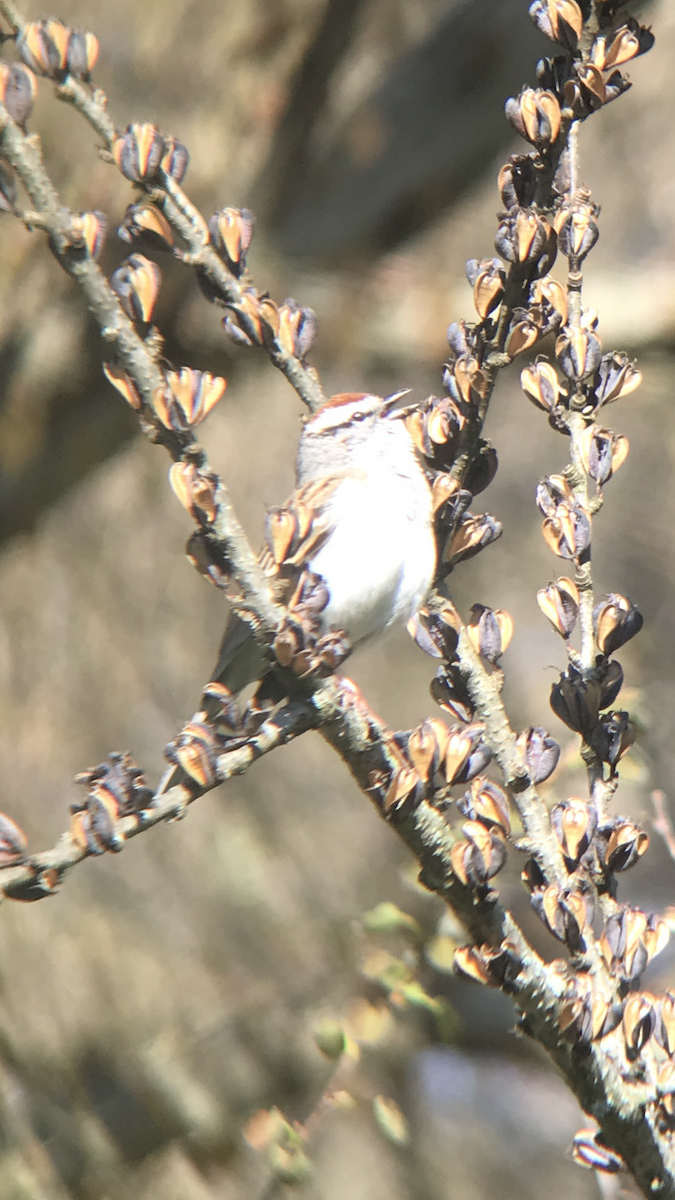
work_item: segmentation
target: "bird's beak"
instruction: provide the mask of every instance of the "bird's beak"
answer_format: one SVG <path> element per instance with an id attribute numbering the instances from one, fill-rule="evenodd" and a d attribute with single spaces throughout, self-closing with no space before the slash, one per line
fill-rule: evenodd
<path id="1" fill-rule="evenodd" d="M 407 388 L 390 395 L 383 400 L 382 407 L 382 415 L 387 416 L 391 414 L 402 397 L 410 394 L 412 389 Z"/>

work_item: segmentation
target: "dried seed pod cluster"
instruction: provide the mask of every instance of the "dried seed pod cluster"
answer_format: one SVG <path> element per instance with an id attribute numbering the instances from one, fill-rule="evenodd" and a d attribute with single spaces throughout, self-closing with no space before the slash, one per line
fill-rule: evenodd
<path id="1" fill-rule="evenodd" d="M 71 28 L 56 19 L 48 19 L 31 22 L 23 26 L 17 39 L 17 49 L 23 61 L 34 73 L 61 82 L 68 74 L 87 82 L 98 58 L 99 44 L 94 34 L 84 30 Z"/>
<path id="2" fill-rule="evenodd" d="M 197 712 L 165 749 L 165 755 L 168 761 L 179 767 L 200 792 L 213 788 L 218 779 L 218 759 L 222 755 L 242 747 L 252 739 L 269 714 L 268 708 L 258 706 L 254 699 L 243 707 L 224 685 L 214 682 L 205 687 L 203 698 L 204 708 Z"/>
<path id="3" fill-rule="evenodd" d="M 157 127 L 150 123 L 134 123 L 127 126 L 125 130 L 115 138 L 112 147 L 113 158 L 122 174 L 133 183 L 147 183 L 156 179 L 161 171 L 180 183 L 185 176 L 189 162 L 189 154 L 186 147 L 171 135 L 163 135 Z"/>
<path id="4" fill-rule="evenodd" d="M 138 814 L 150 804 L 153 794 L 151 789 L 147 786 L 142 772 L 128 754 L 111 753 L 108 761 L 77 775 L 75 782 L 88 787 L 88 793 L 85 801 L 71 803 L 71 836 L 76 845 L 89 854 L 96 855 L 109 851 L 119 852 L 124 846 L 124 833 L 119 826 L 120 820 L 125 817 Z"/>

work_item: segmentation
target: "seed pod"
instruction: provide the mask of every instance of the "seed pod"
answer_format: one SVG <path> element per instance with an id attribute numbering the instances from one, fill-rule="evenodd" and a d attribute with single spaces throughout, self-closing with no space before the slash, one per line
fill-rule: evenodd
<path id="1" fill-rule="evenodd" d="M 478 449 L 478 453 L 473 456 L 465 475 L 465 484 L 472 497 L 477 495 L 486 489 L 495 477 L 498 467 L 498 460 L 496 450 L 489 443 L 481 441 Z"/>
<path id="2" fill-rule="evenodd" d="M 311 348 L 315 340 L 318 327 L 316 316 L 312 309 L 299 306 L 296 301 L 288 297 L 278 309 L 279 326 L 276 335 L 276 341 L 287 354 L 303 359 Z"/>
<path id="3" fill-rule="evenodd" d="M 617 660 L 607 661 L 603 655 L 597 655 L 595 665 L 596 675 L 601 691 L 599 706 L 600 710 L 610 707 L 618 696 L 623 685 L 624 676 L 622 667 Z"/>
<path id="4" fill-rule="evenodd" d="M 642 381 L 642 374 L 624 353 L 613 352 L 602 357 L 597 369 L 597 374 L 593 381 L 593 389 L 598 407 L 611 403 L 630 394 L 639 387 Z"/>
<path id="5" fill-rule="evenodd" d="M 560 282 L 548 276 L 534 282 L 531 292 L 533 301 L 538 305 L 545 305 L 555 317 L 550 322 L 550 327 L 556 326 L 567 321 L 568 312 L 567 295 L 565 288 Z"/>
<path id="6" fill-rule="evenodd" d="M 533 204 L 536 193 L 536 172 L 534 162 L 530 156 L 518 155 L 513 155 L 501 169 L 498 178 L 498 184 L 503 204 L 507 210 L 514 208 L 528 208 Z"/>
<path id="7" fill-rule="evenodd" d="M 214 472 L 202 470 L 196 463 L 189 461 L 174 462 L 169 471 L 170 484 L 179 501 L 199 524 L 211 524 L 215 519 L 218 509 L 217 493 L 218 479 Z"/>
<path id="8" fill-rule="evenodd" d="M 153 408 L 162 425 L 177 432 L 184 431 L 202 422 L 222 397 L 227 387 L 227 381 L 221 377 L 212 376 L 209 372 L 203 372 L 184 367 L 178 372 L 170 371 L 166 372 L 164 385 L 157 389 L 153 397 Z"/>
<path id="9" fill-rule="evenodd" d="M 542 612 L 551 623 L 556 631 L 566 640 L 570 637 L 576 625 L 579 605 L 579 594 L 578 589 L 574 581 L 566 577 L 561 577 L 537 592 L 537 601 Z"/>
<path id="10" fill-rule="evenodd" d="M 524 885 L 531 894 L 537 889 L 543 889 L 547 886 L 547 882 L 540 866 L 535 858 L 530 858 L 527 862 L 521 874 L 521 879 Z"/>
<path id="11" fill-rule="evenodd" d="M 565 673 L 561 674 L 559 682 L 552 686 L 550 700 L 551 707 L 556 715 L 572 730 L 581 733 L 586 739 L 597 725 L 601 695 L 601 687 L 597 680 L 593 679 L 584 680 L 576 669 L 571 664 Z"/>
<path id="12" fill-rule="evenodd" d="M 479 317 L 484 321 L 500 304 L 503 296 L 506 279 L 506 272 L 500 259 L 494 258 L 482 260 L 479 264 L 476 260 L 471 260 L 467 265 L 467 278 L 473 289 L 474 304 Z"/>
<path id="13" fill-rule="evenodd" d="M 455 458 L 459 435 L 465 423 L 465 419 L 456 402 L 449 399 L 430 396 L 405 418 L 405 425 L 418 451 L 432 464 L 441 470 L 452 465 Z M 455 491 L 460 486 L 453 481 Z"/>
<path id="14" fill-rule="evenodd" d="M 465 321 L 451 323 L 448 327 L 447 332 L 447 340 L 454 358 L 469 354 L 471 347 L 471 329 Z"/>
<path id="15" fill-rule="evenodd" d="M 104 374 L 108 380 L 125 399 L 135 411 L 140 411 L 143 403 L 142 399 L 131 377 L 114 363 L 103 363 L 103 370 Z"/>
<path id="16" fill-rule="evenodd" d="M 110 276 L 110 286 L 118 297 L 124 311 L 132 322 L 146 324 L 150 322 L 161 282 L 161 272 L 155 263 L 141 254 L 133 254 L 122 263 Z"/>
<path id="17" fill-rule="evenodd" d="M 599 649 L 604 655 L 609 656 L 625 644 L 641 630 L 643 623 L 643 617 L 632 602 L 628 598 L 616 593 L 612 593 L 594 608 L 593 615 L 594 630 Z"/>
<path id="18" fill-rule="evenodd" d="M 31 70 L 20 64 L 10 64 L 0 63 L 0 101 L 5 107 L 10 117 L 21 127 L 25 129 L 26 124 L 32 112 L 37 88 L 35 76 Z"/>
<path id="19" fill-rule="evenodd" d="M 55 79 L 62 77 L 66 71 L 67 56 L 71 30 L 57 19 L 28 22 L 20 32 L 16 43 L 18 52 L 24 63 L 36 74 Z"/>
<path id="20" fill-rule="evenodd" d="M 83 246 L 91 258 L 97 259 L 105 242 L 108 220 L 105 213 L 98 211 L 73 214 L 70 226 L 70 235 L 74 246 Z"/>
<path id="21" fill-rule="evenodd" d="M 67 72 L 80 80 L 88 81 L 99 56 L 99 41 L 93 33 L 83 30 L 72 30 L 69 37 L 66 60 Z"/>
<path id="22" fill-rule="evenodd" d="M 506 847 L 502 833 L 495 827 L 489 830 L 480 822 L 468 821 L 461 827 L 466 839 L 455 843 L 449 853 L 453 869 L 461 882 L 470 887 L 482 887 L 502 869 L 506 861 Z"/>
<path id="23" fill-rule="evenodd" d="M 451 664 L 447 664 L 438 669 L 430 687 L 431 695 L 439 706 L 460 721 L 469 723 L 473 718 L 474 708 L 466 686 L 466 682 L 459 668 Z"/>
<path id="24" fill-rule="evenodd" d="M 533 0 L 529 9 L 529 15 L 539 30 L 550 39 L 559 44 L 568 52 L 575 49 L 583 28 L 583 15 L 576 0 Z"/>
<path id="25" fill-rule="evenodd" d="M 508 120 L 520 135 L 539 149 L 547 148 L 557 140 L 561 126 L 561 114 L 560 105 L 555 95 L 549 91 L 528 88 L 521 92 L 518 97 L 507 100 L 505 107 L 505 112 Z"/>
<path id="26" fill-rule="evenodd" d="M 204 534 L 202 529 L 194 531 L 187 542 L 185 550 L 186 556 L 198 572 L 218 589 L 223 590 L 227 589 L 231 581 L 232 575 L 231 564 Z"/>
<path id="27" fill-rule="evenodd" d="M 288 602 L 288 609 L 304 618 L 317 619 L 326 608 L 330 599 L 329 589 L 321 576 L 305 568 L 301 573 L 294 594 Z"/>
<path id="28" fill-rule="evenodd" d="M 178 140 L 171 134 L 163 138 L 164 147 L 160 162 L 161 169 L 177 183 L 181 182 L 185 175 L 189 164 L 189 153 L 185 145 Z"/>
<path id="29" fill-rule="evenodd" d="M 654 915 L 648 916 L 640 910 L 623 905 L 618 911 L 607 919 L 600 941 L 600 950 L 607 966 L 616 977 L 632 980 L 639 978 L 652 958 L 662 951 L 669 939 L 670 932 L 666 923 Z"/>
<path id="30" fill-rule="evenodd" d="M 535 500 L 538 507 L 544 516 L 550 517 L 554 515 L 558 507 L 562 504 L 570 504 L 574 503 L 575 498 L 568 482 L 564 475 L 555 474 L 540 480 L 536 487 Z"/>
<path id="31" fill-rule="evenodd" d="M 443 721 L 433 718 L 427 718 L 421 725 L 412 731 L 409 737 L 407 747 L 407 756 L 410 762 L 422 780 L 427 781 L 431 780 L 438 771 L 444 761 L 450 738 L 450 731 Z"/>
<path id="32" fill-rule="evenodd" d="M 461 406 L 474 405 L 486 394 L 487 377 L 477 358 L 470 354 L 458 356 L 451 365 L 446 366 L 443 376 L 443 384 L 450 398 Z"/>
<path id="33" fill-rule="evenodd" d="M 457 803 L 458 810 L 473 822 L 477 821 L 489 828 L 496 827 L 507 837 L 511 831 L 509 799 L 505 791 L 497 784 L 479 775 L 472 782 L 470 788 Z"/>
<path id="34" fill-rule="evenodd" d="M 660 1115 L 665 1122 L 666 1128 L 671 1132 L 675 1124 L 675 1064 L 671 1059 L 659 1065 L 656 1078 Z"/>
<path id="35" fill-rule="evenodd" d="M 622 1021 L 626 1055 L 629 1062 L 635 1061 L 643 1048 L 652 1035 L 656 1024 L 656 1001 L 654 996 L 649 993 L 637 993 L 629 996 L 625 1002 Z"/>
<path id="36" fill-rule="evenodd" d="M 382 805 L 384 811 L 387 815 L 400 808 L 409 800 L 415 801 L 418 796 L 422 796 L 424 792 L 423 782 L 413 767 L 402 766 L 393 771 L 384 795 Z"/>
<path id="37" fill-rule="evenodd" d="M 548 779 L 556 768 L 560 755 L 560 746 L 543 728 L 529 726 L 520 735 L 517 740 L 517 744 L 524 758 L 530 778 L 535 785 L 542 783 Z"/>
<path id="38" fill-rule="evenodd" d="M 509 968 L 513 966 L 507 951 L 484 945 L 479 946 L 465 946 L 457 948 L 454 955 L 454 967 L 460 973 L 482 984 L 493 987 L 504 988 L 509 974 Z"/>
<path id="39" fill-rule="evenodd" d="M 135 240 L 144 247 L 162 250 L 171 250 L 174 245 L 174 236 L 170 225 L 166 218 L 159 208 L 147 202 L 139 202 L 128 206 L 122 223 L 118 228 L 117 232 L 119 237 L 126 242 L 131 243 Z"/>
<path id="40" fill-rule="evenodd" d="M 463 518 L 459 526 L 455 531 L 444 548 L 442 555 L 442 561 L 455 567 L 458 562 L 468 560 L 492 542 L 500 537 L 503 529 L 502 524 L 488 514 L 474 515 L 468 515 Z"/>
<path id="41" fill-rule="evenodd" d="M 7 814 L 0 812 L 0 869 L 22 863 L 25 859 L 27 848 L 27 840 L 24 832 L 17 823 L 12 820 Z"/>
<path id="42" fill-rule="evenodd" d="M 582 798 L 572 797 L 566 801 L 555 805 L 550 813 L 551 826 L 561 847 L 568 872 L 574 871 L 590 845 L 594 835 L 597 823 L 595 812 Z"/>
<path id="43" fill-rule="evenodd" d="M 539 275 L 547 274 L 555 258 L 556 239 L 554 230 L 547 220 L 539 215 L 532 209 L 518 209 L 506 214 L 499 225 L 495 241 L 497 252 L 510 263 L 537 263 Z"/>
<path id="44" fill-rule="evenodd" d="M 655 1027 L 654 1034 L 656 1040 L 671 1059 L 675 1051 L 675 993 L 669 989 L 664 992 L 658 1007 L 658 1020 Z"/>
<path id="45" fill-rule="evenodd" d="M 591 46 L 590 60 L 599 71 L 607 71 L 622 65 L 636 57 L 649 51 L 654 43 L 654 36 L 650 29 L 641 26 L 634 18 L 630 17 L 625 24 L 609 36 L 603 35 L 597 37 Z"/>
<path id="46" fill-rule="evenodd" d="M 516 308 L 514 312 L 514 318 L 511 324 L 504 348 L 506 354 L 511 360 L 518 354 L 530 349 L 542 335 L 544 331 L 536 318 L 536 313 Z"/>
<path id="47" fill-rule="evenodd" d="M 545 888 L 536 890 L 532 893 L 531 902 L 535 911 L 554 937 L 568 946 L 572 953 L 584 953 L 587 947 L 584 932 L 590 924 L 593 918 L 592 894 L 573 889 L 561 889 L 553 884 Z"/>
<path id="48" fill-rule="evenodd" d="M 112 148 L 113 157 L 123 175 L 133 183 L 154 179 L 158 171 L 165 151 L 165 141 L 157 126 L 148 123 L 142 124 L 135 123 L 127 126 L 123 133 L 115 138 Z"/>
<path id="49" fill-rule="evenodd" d="M 495 665 L 510 643 L 513 632 L 513 621 L 509 614 L 502 610 L 493 610 L 484 605 L 474 604 L 471 609 L 471 619 L 466 628 L 467 634 L 475 652 L 492 665 Z"/>
<path id="50" fill-rule="evenodd" d="M 590 518 L 580 503 L 575 501 L 559 504 L 552 515 L 546 517 L 542 524 L 542 536 L 556 556 L 567 559 L 580 559 L 590 545 L 591 537 L 591 527 Z"/>
<path id="51" fill-rule="evenodd" d="M 482 739 L 485 731 L 484 726 L 478 722 L 451 730 L 445 761 L 445 772 L 447 783 L 451 785 L 468 782 L 483 771 L 492 757 L 492 753 Z"/>
<path id="52" fill-rule="evenodd" d="M 558 1020 L 560 1029 L 570 1039 L 584 1046 L 604 1037 L 619 1025 L 622 1015 L 622 1006 L 612 999 L 608 999 L 594 989 L 590 977 L 584 974 L 577 974 L 567 983 Z"/>
<path id="53" fill-rule="evenodd" d="M 580 457 L 585 470 L 600 488 L 607 482 L 626 459 L 629 448 L 628 439 L 624 436 L 615 434 L 611 431 L 594 425 L 589 425 L 579 439 Z"/>
<path id="54" fill-rule="evenodd" d="M 551 415 L 559 406 L 561 390 L 558 376 L 552 364 L 546 360 L 540 360 L 526 367 L 521 373 L 520 380 L 522 389 L 527 398 L 537 407 Z"/>
<path id="55" fill-rule="evenodd" d="M 572 1157 L 577 1164 L 585 1168 L 609 1174 L 618 1174 L 627 1170 L 624 1160 L 615 1152 L 601 1142 L 599 1131 L 591 1129 L 582 1129 L 575 1136 L 572 1149 Z"/>
<path id="56" fill-rule="evenodd" d="M 590 739 L 592 745 L 601 760 L 608 763 L 613 772 L 618 762 L 635 741 L 635 728 L 629 717 L 629 713 L 622 711 L 614 711 L 603 715 L 600 720 Z"/>
<path id="57" fill-rule="evenodd" d="M 250 246 L 253 236 L 255 220 L 253 213 L 245 208 L 227 207 L 214 212 L 209 222 L 211 241 L 219 256 L 224 259 L 232 273 L 239 278 L 246 266 L 246 254 Z"/>
<path id="58" fill-rule="evenodd" d="M 566 327 L 556 341 L 555 352 L 563 373 L 569 378 L 579 382 L 586 380 L 598 370 L 602 357 L 601 343 L 597 334 L 590 330 L 577 327 Z"/>
<path id="59" fill-rule="evenodd" d="M 598 240 L 599 232 L 597 220 L 598 210 L 596 205 L 576 200 L 563 206 L 557 213 L 553 223 L 557 234 L 558 251 L 566 257 L 578 263 L 582 262 Z"/>
<path id="60" fill-rule="evenodd" d="M 612 823 L 598 831 L 598 848 L 600 857 L 605 870 L 612 872 L 621 872 L 633 867 L 649 846 L 649 836 L 632 822 L 619 819 Z"/>
<path id="61" fill-rule="evenodd" d="M 212 726 L 206 723 L 203 718 L 204 714 L 198 713 L 183 727 L 178 735 L 165 749 L 165 756 L 168 761 L 177 765 L 203 790 L 213 787 L 217 780 L 217 758 L 223 747 L 221 741 Z"/>
<path id="62" fill-rule="evenodd" d="M 461 618 L 449 600 L 443 606 L 432 610 L 426 607 L 421 608 L 408 625 L 408 629 L 419 646 L 430 656 L 447 660 L 453 659 L 457 648 L 459 632 L 462 626 Z"/>

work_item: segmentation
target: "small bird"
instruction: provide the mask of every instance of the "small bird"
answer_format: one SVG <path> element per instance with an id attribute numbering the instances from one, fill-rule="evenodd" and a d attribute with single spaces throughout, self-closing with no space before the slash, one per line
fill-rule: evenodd
<path id="1" fill-rule="evenodd" d="M 352 647 L 376 636 L 395 623 L 409 621 L 424 601 L 434 579 L 436 559 L 431 488 L 404 421 L 405 412 L 395 407 L 404 392 L 384 399 L 371 394 L 344 393 L 333 396 L 304 424 L 296 460 L 296 489 L 286 505 L 268 515 L 267 547 L 260 559 L 272 571 L 302 573 L 314 583 L 315 628 L 320 636 L 343 630 Z M 255 641 L 246 622 L 233 613 L 227 625 L 213 679 L 235 692 L 265 673 L 264 651 Z"/>

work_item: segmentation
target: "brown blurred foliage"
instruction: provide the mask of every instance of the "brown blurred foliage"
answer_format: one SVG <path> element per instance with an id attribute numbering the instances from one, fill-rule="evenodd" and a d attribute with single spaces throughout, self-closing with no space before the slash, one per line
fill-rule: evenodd
<path id="1" fill-rule="evenodd" d="M 317 1012 L 340 1013 L 371 987 L 362 979 L 360 915 L 384 897 L 398 902 L 432 931 L 439 908 L 410 884 L 404 853 L 365 805 L 324 743 L 311 734 L 193 807 L 186 822 L 137 839 L 122 856 L 84 863 L 49 906 L 4 906 L 0 923 L 0 1194 L 4 1200 L 77 1197 L 247 1197 L 268 1195 L 265 1168 L 243 1144 L 240 1127 L 256 1109 L 276 1104 L 305 1120 L 330 1075 L 309 1034 Z M 257 284 L 315 307 L 321 328 L 316 358 L 328 392 L 351 388 L 438 390 L 447 321 L 470 313 L 463 261 L 493 252 L 496 163 L 510 139 L 500 104 L 545 49 L 527 23 L 524 0 L 503 5 L 517 33 L 471 44 L 466 79 L 454 95 L 405 87 L 443 67 L 443 32 L 460 7 L 446 0 L 364 0 L 344 6 L 311 0 L 227 0 L 219 5 L 63 0 L 58 16 L 96 30 L 103 49 L 96 77 L 109 94 L 116 121 L 154 119 L 191 149 L 188 189 L 201 210 L 258 199 L 262 215 L 249 261 Z M 154 780 L 162 766 L 161 749 L 191 711 L 211 668 L 225 612 L 181 555 L 190 524 L 168 490 L 163 458 L 132 437 L 132 421 L 99 373 L 103 353 L 79 299 L 40 241 L 4 218 L 0 228 L 0 370 L 3 379 L 0 419 L 0 629 L 2 808 L 20 820 L 36 849 L 53 841 L 65 825 L 71 777 L 112 750 L 129 748 Z M 650 785 L 675 790 L 668 748 L 675 697 L 674 442 L 667 423 L 674 379 L 675 235 L 672 218 L 675 13 L 665 0 L 650 5 L 659 38 L 648 67 L 634 66 L 635 90 L 581 132 L 583 172 L 603 207 L 600 245 L 590 265 L 586 292 L 601 314 L 603 342 L 639 355 L 646 385 L 615 419 L 633 447 L 599 522 L 597 585 L 631 594 L 645 614 L 646 632 L 629 655 L 630 683 L 645 690 L 632 784 L 622 784 L 623 808 L 645 819 Z M 389 1198 L 540 1194 L 591 1196 L 595 1185 L 562 1157 L 579 1120 L 573 1102 L 531 1064 L 509 1064 L 508 1008 L 429 973 L 429 990 L 450 995 L 457 1014 L 448 1038 L 489 1053 L 488 1061 L 439 1048 L 440 1032 L 423 1013 L 406 1013 L 366 1074 L 364 1088 L 396 1095 L 412 1123 L 408 1149 L 388 1147 L 365 1106 L 326 1120 L 316 1141 L 310 1196 Z M 533 597 L 553 571 L 532 501 L 535 482 L 562 462 L 556 436 L 524 401 L 514 375 L 495 402 L 488 431 L 500 454 L 500 470 L 488 506 L 507 528 L 503 540 L 463 571 L 455 601 L 505 606 L 516 618 L 516 636 L 504 662 L 514 722 L 552 723 L 547 694 L 560 654 Z M 203 435 L 255 541 L 266 506 L 289 491 L 300 409 L 296 397 L 260 356 L 232 351 L 189 273 L 168 267 L 157 317 L 172 359 L 228 375 L 231 389 Z M 88 130 L 43 87 L 34 124 L 65 202 L 121 218 L 129 196 L 125 182 L 97 158 Z M 428 661 L 400 633 L 353 662 L 354 676 L 391 726 L 408 727 L 430 711 Z M 480 157 L 459 186 L 449 167 L 468 123 L 489 121 Z M 649 879 L 638 867 L 630 884 L 642 899 L 665 900 L 675 868 L 655 849 Z M 514 1128 L 496 1100 L 510 1089 L 529 1117 Z M 509 85 L 499 71 L 518 41 L 528 56 Z M 286 156 L 306 140 L 291 187 Z M 110 269 L 125 253 L 111 238 L 104 266 Z M 324 221 L 338 193 L 341 225 Z M 673 982 L 671 959 L 661 965 L 660 983 Z M 509 900 L 524 905 L 515 880 Z"/>

